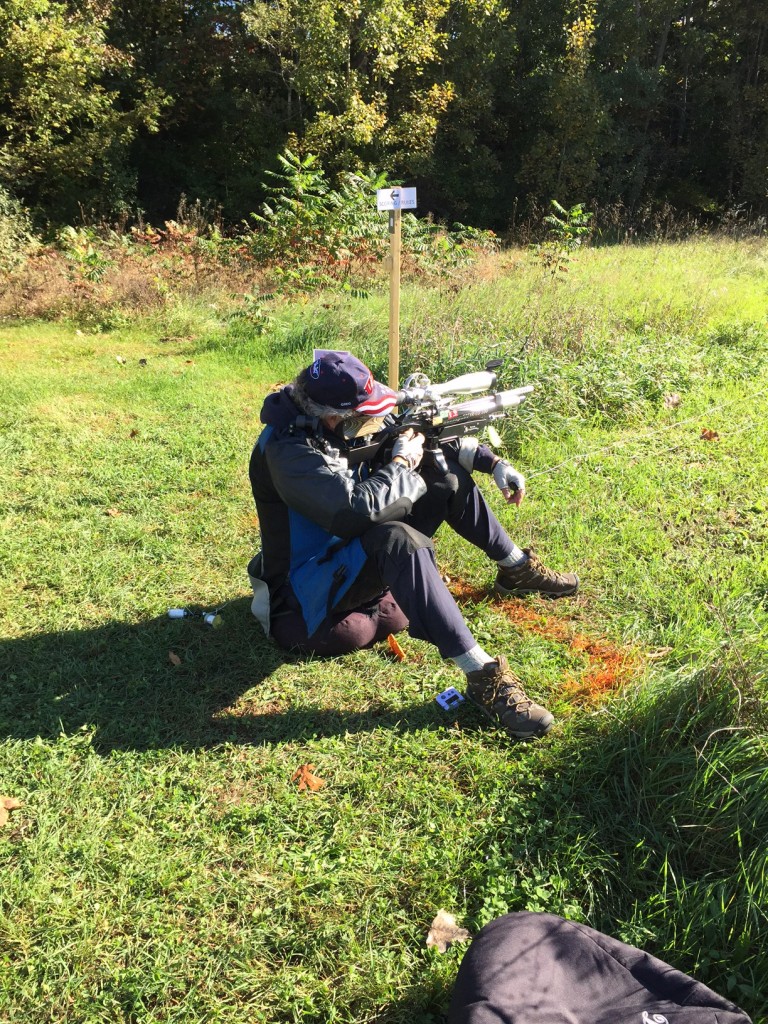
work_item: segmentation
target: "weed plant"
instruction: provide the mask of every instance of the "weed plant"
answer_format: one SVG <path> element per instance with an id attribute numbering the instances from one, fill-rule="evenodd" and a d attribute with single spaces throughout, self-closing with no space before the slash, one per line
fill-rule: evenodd
<path id="1" fill-rule="evenodd" d="M 34 238 L 28 213 L 20 203 L 10 195 L 4 187 L 0 186 L 0 272 L 6 272 L 25 260 L 37 243 Z"/>
<path id="2" fill-rule="evenodd" d="M 442 1021 L 462 948 L 440 955 L 425 947 L 426 928 L 442 907 L 472 931 L 507 910 L 544 910 L 587 922 L 691 972 L 767 1023 L 768 827 L 766 714 L 768 701 L 768 435 L 763 414 L 768 378 L 768 256 L 764 242 L 699 241 L 581 251 L 565 280 L 552 279 L 529 253 L 512 253 L 476 269 L 474 277 L 404 290 L 402 367 L 443 379 L 503 357 L 503 386 L 532 382 L 537 390 L 503 431 L 504 452 L 529 476 L 528 497 L 519 509 L 507 508 L 491 487 L 487 497 L 520 545 L 535 544 L 546 562 L 581 573 L 582 592 L 571 602 L 495 602 L 486 596 L 494 568 L 448 532 L 437 537 L 438 559 L 485 649 L 509 654 L 531 692 L 556 712 L 558 727 L 543 743 L 515 746 L 466 707 L 446 717 L 433 695 L 460 680 L 429 646 L 404 637 L 405 661 L 395 663 L 386 647 L 326 661 L 288 656 L 264 637 L 250 615 L 244 567 L 259 542 L 245 471 L 264 393 L 310 361 L 313 346 L 350 348 L 386 375 L 387 307 L 385 291 L 231 303 L 223 295 L 171 301 L 113 329 L 36 322 L 0 328 L 4 401 L 0 410 L 0 676 L 0 792 L 24 801 L 1 830 L 0 1017 L 10 1022 L 435 1022 Z M 221 629 L 166 618 L 171 606 L 222 610 Z M 326 783 L 317 793 L 299 791 L 292 775 L 305 763 Z"/>

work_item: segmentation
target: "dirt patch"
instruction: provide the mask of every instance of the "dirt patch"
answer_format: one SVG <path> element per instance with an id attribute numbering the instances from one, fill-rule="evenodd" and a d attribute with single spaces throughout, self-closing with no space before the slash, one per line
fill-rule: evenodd
<path id="1" fill-rule="evenodd" d="M 566 616 L 544 612 L 539 605 L 512 598 L 489 597 L 487 590 L 456 580 L 450 580 L 450 589 L 458 603 L 480 603 L 488 600 L 497 605 L 514 625 L 551 641 L 562 644 L 574 654 L 585 660 L 584 671 L 566 674 L 563 679 L 564 694 L 574 703 L 596 703 L 607 693 L 616 691 L 636 676 L 641 666 L 641 658 L 639 652 L 613 645 L 605 639 L 580 632 L 574 622 Z"/>

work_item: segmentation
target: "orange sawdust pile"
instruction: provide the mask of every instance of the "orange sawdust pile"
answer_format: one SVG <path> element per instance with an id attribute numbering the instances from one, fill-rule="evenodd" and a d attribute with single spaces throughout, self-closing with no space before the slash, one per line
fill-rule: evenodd
<path id="1" fill-rule="evenodd" d="M 575 654 L 582 656 L 586 662 L 586 669 L 576 676 L 567 676 L 564 680 L 564 691 L 573 701 L 595 702 L 606 693 L 617 690 L 635 674 L 639 666 L 639 658 L 636 652 L 616 647 L 604 639 L 597 638 L 578 632 L 573 623 L 565 619 L 544 613 L 536 607 L 522 601 L 513 599 L 496 599 L 509 621 L 548 640 L 564 644 Z M 488 598 L 488 591 L 457 580 L 451 580 L 450 588 L 457 601 L 478 603 Z"/>
<path id="2" fill-rule="evenodd" d="M 462 603 L 466 602 L 479 603 L 487 599 L 489 597 L 487 588 L 475 587 L 461 580 L 444 577 L 445 582 L 449 585 L 449 588 L 456 601 Z"/>

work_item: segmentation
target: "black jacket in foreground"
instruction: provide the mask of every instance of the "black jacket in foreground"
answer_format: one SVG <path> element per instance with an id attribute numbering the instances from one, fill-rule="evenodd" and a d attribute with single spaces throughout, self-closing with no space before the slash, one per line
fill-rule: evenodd
<path id="1" fill-rule="evenodd" d="M 544 913 L 520 912 L 497 918 L 479 932 L 461 963 L 449 1011 L 449 1024 L 751 1024 L 749 1017 L 735 1005 L 688 976 L 648 954 L 579 923 Z"/>

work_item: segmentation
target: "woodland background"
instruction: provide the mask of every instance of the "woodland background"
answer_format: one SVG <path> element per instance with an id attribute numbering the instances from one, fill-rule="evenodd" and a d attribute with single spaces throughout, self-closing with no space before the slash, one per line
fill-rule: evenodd
<path id="1" fill-rule="evenodd" d="M 552 199 L 618 211 L 623 222 L 639 229 L 649 212 L 664 206 L 706 222 L 737 211 L 750 218 L 765 213 L 768 169 L 768 7 L 763 0 L 546 0 L 129 0 L 1 0 L 0 22 L 0 202 L 30 208 L 38 226 L 174 216 L 181 195 L 208 205 L 226 226 L 238 224 L 264 201 L 264 176 L 287 146 L 301 156 L 316 153 L 327 173 L 379 171 L 419 187 L 419 210 L 508 234 Z"/>

